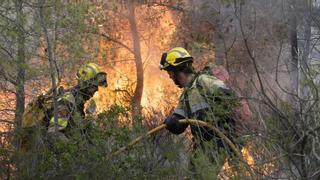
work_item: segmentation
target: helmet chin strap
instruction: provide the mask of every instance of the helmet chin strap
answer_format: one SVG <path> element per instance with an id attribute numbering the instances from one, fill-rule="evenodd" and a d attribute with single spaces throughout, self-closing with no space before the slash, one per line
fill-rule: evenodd
<path id="1" fill-rule="evenodd" d="M 173 79 L 174 83 L 180 88 L 183 88 L 182 84 L 179 82 L 178 76 L 178 72 L 174 72 Z"/>

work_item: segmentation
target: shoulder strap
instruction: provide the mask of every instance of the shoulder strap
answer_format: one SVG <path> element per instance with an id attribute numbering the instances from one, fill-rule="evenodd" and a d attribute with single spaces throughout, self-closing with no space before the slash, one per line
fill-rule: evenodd
<path id="1" fill-rule="evenodd" d="M 192 114 L 191 108 L 188 95 L 187 90 L 184 94 L 184 101 L 186 108 L 187 117 L 190 118 L 191 118 Z M 191 87 L 195 82 L 197 87 L 198 79 L 198 78 L 200 74 L 196 74 L 195 78 L 194 76 L 194 82 L 193 80 Z"/>
<path id="2" fill-rule="evenodd" d="M 184 98 L 184 102 L 186 106 L 187 116 L 189 118 L 191 118 L 192 115 L 191 108 L 188 95 L 189 94 L 185 93 Z"/>
<path id="3" fill-rule="evenodd" d="M 195 80 L 196 87 L 197 89 L 200 94 L 205 100 L 207 103 L 207 100 L 205 94 L 203 93 L 203 89 L 204 87 L 200 84 L 199 80 L 199 76 L 200 76 L 199 74 Z"/>

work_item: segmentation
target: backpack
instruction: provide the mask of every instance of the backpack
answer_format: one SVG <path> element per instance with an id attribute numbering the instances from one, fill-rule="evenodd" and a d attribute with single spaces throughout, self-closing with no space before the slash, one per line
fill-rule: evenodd
<path id="1" fill-rule="evenodd" d="M 233 94 L 238 100 L 239 98 L 238 106 L 233 109 L 232 115 L 235 121 L 237 134 L 242 134 L 247 133 L 248 130 L 255 130 L 257 129 L 257 125 L 253 120 L 253 115 L 251 111 L 248 103 L 246 99 L 244 99 L 239 91 L 234 90 L 228 81 L 230 80 L 230 76 L 227 70 L 222 66 L 218 66 L 214 64 L 210 64 L 206 66 L 198 73 L 201 74 L 205 74 L 213 76 L 220 80 L 224 81 L 229 87 Z"/>
<path id="2" fill-rule="evenodd" d="M 37 97 L 28 104 L 23 115 L 22 125 L 22 129 L 23 128 L 33 127 L 37 125 L 44 125 L 46 124 L 45 120 L 46 114 L 49 109 L 51 109 L 53 100 L 51 99 L 53 99 L 51 95 L 41 95 Z"/>
<path id="3" fill-rule="evenodd" d="M 52 90 L 50 90 L 45 94 L 39 95 L 28 104 L 24 112 L 23 117 L 22 124 L 22 128 L 26 128 L 33 127 L 39 125 L 45 125 L 49 122 L 45 122 L 47 114 L 50 109 L 52 109 L 53 99 L 53 97 Z M 58 92 L 58 96 L 59 96 L 65 93 L 64 92 L 63 87 L 59 87 Z"/>
<path id="4" fill-rule="evenodd" d="M 227 70 L 222 66 L 218 66 L 214 64 L 210 63 L 202 69 L 199 73 L 200 74 L 207 74 L 213 76 L 222 81 L 227 82 L 230 80 L 230 76 Z"/>

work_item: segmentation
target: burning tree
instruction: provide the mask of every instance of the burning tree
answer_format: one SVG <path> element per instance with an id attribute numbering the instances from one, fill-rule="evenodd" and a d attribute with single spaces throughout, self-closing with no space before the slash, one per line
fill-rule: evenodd
<path id="1" fill-rule="evenodd" d="M 106 70 L 109 72 L 111 81 L 118 83 L 114 85 L 115 91 L 126 91 L 128 95 L 132 97 L 130 101 L 132 114 L 133 119 L 138 120 L 138 124 L 142 124 L 142 115 L 141 110 L 150 107 L 155 107 L 159 102 L 163 93 L 159 92 L 164 85 L 168 85 L 175 91 L 174 87 L 160 78 L 160 71 L 158 67 L 159 56 L 164 49 L 169 48 L 170 38 L 174 31 L 175 27 L 175 21 L 173 15 L 167 7 L 161 4 L 155 3 L 142 3 L 133 1 L 129 1 L 125 3 L 121 2 L 113 4 L 109 2 L 105 4 L 105 10 L 106 16 L 111 17 L 110 20 L 98 25 L 100 30 L 100 49 L 105 49 L 99 54 L 107 53 L 104 57 L 108 58 L 105 62 Z M 109 67 L 112 66 L 121 67 L 120 70 Z M 134 62 L 135 66 L 132 66 L 131 62 Z M 102 106 L 103 102 L 97 102 Z M 154 81 L 158 81 L 158 86 Z"/>

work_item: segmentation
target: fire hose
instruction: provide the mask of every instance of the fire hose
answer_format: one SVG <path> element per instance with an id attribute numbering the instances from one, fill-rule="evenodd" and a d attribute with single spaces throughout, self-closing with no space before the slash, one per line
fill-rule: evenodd
<path id="1" fill-rule="evenodd" d="M 211 129 L 227 144 L 228 144 L 233 151 L 244 164 L 249 172 L 251 179 L 254 179 L 254 173 L 251 168 L 244 159 L 241 153 L 234 143 L 222 132 L 217 128 L 203 121 L 194 119 L 182 119 L 178 121 L 181 123 L 188 123 L 190 124 L 203 126 L 207 127 Z M 153 129 L 152 129 L 143 135 L 140 136 L 136 138 L 130 142 L 125 146 L 122 147 L 113 153 L 108 157 L 112 157 L 115 156 L 132 147 L 144 138 L 149 136 L 167 127 L 165 126 L 167 125 L 163 124 L 157 127 Z"/>
<path id="2" fill-rule="evenodd" d="M 238 157 L 242 158 L 242 156 L 240 152 L 234 143 L 222 132 L 217 128 L 203 121 L 194 119 L 182 119 L 178 121 L 181 123 L 188 123 L 190 124 L 204 126 L 209 128 L 213 130 L 224 142 L 230 146 L 230 147 Z M 155 128 L 140 136 L 136 138 L 130 142 L 125 146 L 122 147 L 113 153 L 112 152 L 111 156 L 115 156 L 130 148 L 136 144 L 144 138 L 149 136 L 167 127 L 165 126 L 167 125 L 163 124 Z"/>

